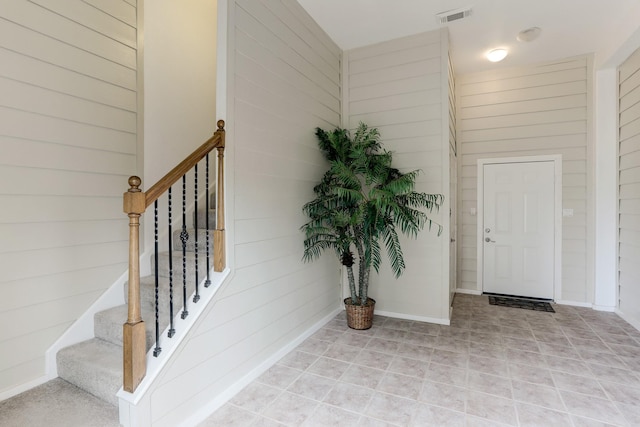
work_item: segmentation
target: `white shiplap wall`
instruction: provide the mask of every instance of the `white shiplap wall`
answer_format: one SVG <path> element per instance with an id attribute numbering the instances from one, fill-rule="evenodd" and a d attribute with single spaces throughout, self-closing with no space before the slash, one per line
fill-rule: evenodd
<path id="1" fill-rule="evenodd" d="M 573 209 L 573 217 L 563 217 L 562 262 L 562 300 L 580 303 L 591 303 L 593 296 L 593 264 L 590 260 L 592 251 L 591 176 L 591 57 L 580 57 L 530 67 L 460 76 L 456 79 L 458 110 L 458 138 L 460 169 L 459 186 L 461 204 L 459 208 L 460 277 L 459 286 L 463 289 L 476 290 L 476 231 L 476 218 L 469 211 L 477 205 L 477 160 L 483 158 L 511 157 L 556 154 L 562 154 L 563 186 L 563 209 Z"/>
<path id="2" fill-rule="evenodd" d="M 618 208 L 619 220 L 619 309 L 630 319 L 640 325 L 640 267 L 638 263 L 640 256 L 640 49 L 627 59 L 618 69 L 619 83 L 619 200 Z"/>
<path id="3" fill-rule="evenodd" d="M 0 321 L 0 393 L 40 379 L 45 373 L 45 351 L 78 316 L 125 271 L 127 259 L 127 221 L 122 211 L 122 194 L 126 188 L 127 177 L 136 172 L 136 1 L 108 0 L 12 0 L 1 2 L 0 11 L 0 154 Z"/>
<path id="4" fill-rule="evenodd" d="M 433 31 L 344 52 L 348 70 L 345 82 L 347 125 L 352 129 L 362 122 L 379 129 L 384 147 L 394 152 L 394 165 L 404 171 L 421 169 L 423 173 L 418 177 L 416 191 L 446 194 L 446 206 L 432 217 L 444 226 L 446 217 L 442 212 L 448 212 L 449 141 L 447 112 L 449 107 L 447 86 L 448 72 L 448 38 L 446 32 Z M 402 238 L 402 246 L 407 267 L 402 277 L 396 280 L 385 261 L 379 275 L 372 272 L 370 294 L 377 301 L 376 310 L 386 314 L 445 323 L 448 319 L 449 284 L 448 279 L 448 227 L 439 238 L 435 232 L 423 231 L 416 240 Z"/>
<path id="5" fill-rule="evenodd" d="M 341 51 L 294 0 L 236 0 L 228 2 L 228 111 L 227 147 L 229 260 L 232 276 L 215 297 L 208 310 L 149 393 L 153 426 L 176 426 L 254 370 L 314 325 L 339 308 L 340 296 L 338 262 L 332 254 L 312 263 L 301 263 L 303 237 L 298 228 L 306 221 L 300 207 L 314 196 L 312 189 L 327 167 L 314 136 L 314 127 L 332 128 L 340 124 L 340 85 Z"/>

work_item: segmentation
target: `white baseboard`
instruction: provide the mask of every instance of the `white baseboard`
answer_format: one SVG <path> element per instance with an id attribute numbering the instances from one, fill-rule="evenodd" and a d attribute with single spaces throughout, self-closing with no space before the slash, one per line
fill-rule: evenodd
<path id="1" fill-rule="evenodd" d="M 278 362 L 282 358 L 293 350 L 309 337 L 319 330 L 336 316 L 343 309 L 336 309 L 316 323 L 299 336 L 255 368 L 242 378 L 217 396 L 191 416 L 181 423 L 181 426 L 193 426 L 201 423 L 214 412 L 230 400 L 244 388 Z"/>
<path id="2" fill-rule="evenodd" d="M 482 291 L 478 290 L 466 289 L 460 288 L 456 288 L 455 292 L 458 293 L 463 294 L 478 295 L 482 295 Z"/>
<path id="3" fill-rule="evenodd" d="M 613 306 L 609 306 L 593 305 L 592 308 L 597 311 L 610 312 L 616 312 L 617 308 L 618 307 Z"/>
<path id="4" fill-rule="evenodd" d="M 578 307 L 593 308 L 594 308 L 593 304 L 591 303 L 583 302 L 579 302 L 563 300 L 556 300 L 555 302 L 556 304 L 572 306 Z"/>
<path id="5" fill-rule="evenodd" d="M 0 392 L 0 402 L 5 400 L 36 387 L 45 383 L 54 378 L 50 378 L 46 375 L 41 377 L 40 377 L 7 390 Z"/>
<path id="6" fill-rule="evenodd" d="M 410 320 L 431 323 L 445 325 L 450 325 L 450 320 L 442 318 L 435 318 L 422 316 L 418 316 L 400 313 L 390 312 L 385 311 L 375 310 L 374 314 L 378 315 L 406 320 Z"/>

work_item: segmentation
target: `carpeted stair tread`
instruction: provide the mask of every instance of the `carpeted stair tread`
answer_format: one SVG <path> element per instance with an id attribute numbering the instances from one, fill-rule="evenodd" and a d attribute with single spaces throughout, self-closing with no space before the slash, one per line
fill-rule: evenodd
<path id="1" fill-rule="evenodd" d="M 128 307 L 126 304 L 118 306 L 99 312 L 94 315 L 94 329 L 96 338 L 98 338 L 118 346 L 122 346 L 122 339 L 123 325 L 126 321 L 128 314 Z M 146 334 L 146 347 L 148 351 L 155 341 L 155 316 L 152 310 L 141 305 L 142 317 L 145 322 Z"/>
<path id="2" fill-rule="evenodd" d="M 198 234 L 197 232 L 198 241 L 197 245 L 199 253 L 206 256 L 207 238 L 207 232 L 204 228 L 204 223 L 202 226 L 199 224 Z M 186 241 L 186 252 L 195 252 L 195 229 L 191 228 L 187 229 L 188 237 Z M 173 232 L 172 245 L 174 251 L 182 251 L 182 241 L 180 237 L 182 230 L 176 230 Z M 213 227 L 211 227 L 209 231 L 209 248 L 210 256 L 213 257 Z"/>
<path id="3" fill-rule="evenodd" d="M 197 221 L 199 229 L 206 229 L 206 208 L 199 208 L 197 214 Z M 208 214 L 209 218 L 209 229 L 211 230 L 215 229 L 216 225 L 216 209 L 210 209 Z M 195 221 L 196 215 L 194 214 L 193 220 Z"/>
<path id="4" fill-rule="evenodd" d="M 116 394 L 122 385 L 122 347 L 97 338 L 96 338 L 64 348 L 57 353 L 57 365 L 59 377 L 69 382 L 103 400 L 114 405 L 118 405 Z"/>
<path id="5" fill-rule="evenodd" d="M 172 251 L 171 254 L 173 271 L 174 285 L 178 280 L 181 284 L 183 275 L 183 251 Z M 168 278 L 169 276 L 169 262 L 170 252 L 162 252 L 158 254 L 158 276 Z M 185 261 L 186 271 L 187 278 L 194 277 L 196 269 L 195 268 L 195 264 L 196 254 L 193 252 L 186 252 L 184 257 Z M 206 271 L 206 254 L 197 254 L 198 264 L 199 281 L 201 279 Z M 154 272 L 155 266 L 155 257 L 151 256 L 151 271 Z"/>

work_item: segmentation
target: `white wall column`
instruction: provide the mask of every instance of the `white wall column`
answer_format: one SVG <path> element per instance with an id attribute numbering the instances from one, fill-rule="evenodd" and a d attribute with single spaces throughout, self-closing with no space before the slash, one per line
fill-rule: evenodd
<path id="1" fill-rule="evenodd" d="M 617 159 L 617 81 L 616 74 L 618 70 L 614 67 L 597 71 L 595 78 L 595 175 L 594 189 L 595 193 L 595 270 L 594 309 L 612 311 L 617 307 L 617 292 L 616 288 L 617 278 Z"/>

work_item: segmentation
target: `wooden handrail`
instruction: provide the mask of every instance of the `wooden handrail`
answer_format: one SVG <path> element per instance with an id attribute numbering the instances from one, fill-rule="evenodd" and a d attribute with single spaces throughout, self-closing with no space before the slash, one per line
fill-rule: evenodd
<path id="1" fill-rule="evenodd" d="M 225 254 L 224 203 L 224 157 L 225 141 L 224 120 L 218 120 L 215 134 L 145 192 L 140 189 L 141 179 L 135 176 L 128 178 L 130 187 L 123 197 L 123 210 L 129 217 L 129 258 L 128 311 L 127 320 L 123 327 L 123 390 L 133 393 L 146 374 L 146 332 L 144 322 L 141 316 L 140 293 L 140 262 L 139 239 L 140 217 L 145 212 L 146 208 L 156 201 L 201 160 L 213 150 L 217 148 L 218 171 L 216 185 L 216 226 L 213 231 L 214 243 L 214 271 L 221 272 L 226 266 Z"/>
<path id="2" fill-rule="evenodd" d="M 198 148 L 163 177 L 146 192 L 145 203 L 145 208 L 149 206 L 154 202 L 196 164 L 215 148 L 221 149 L 225 149 L 225 140 L 224 121 L 220 119 L 217 123 L 218 128 L 215 132 L 214 135 Z"/>

